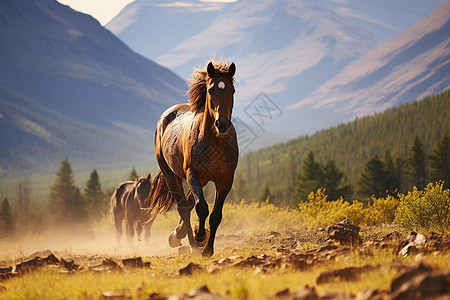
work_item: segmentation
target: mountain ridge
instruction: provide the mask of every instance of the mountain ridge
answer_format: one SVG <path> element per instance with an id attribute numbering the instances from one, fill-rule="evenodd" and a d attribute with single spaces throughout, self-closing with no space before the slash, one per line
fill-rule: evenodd
<path id="1" fill-rule="evenodd" d="M 154 128 L 161 113 L 172 104 L 184 101 L 185 81 L 171 71 L 134 52 L 109 31 L 104 28 L 92 17 L 78 12 L 53 0 L 32 1 L 22 0 L 5 0 L 0 2 L 0 58 L 0 123 L 2 129 L 0 151 L 0 177 L 4 178 L 18 174 L 46 171 L 66 157 L 75 164 L 87 169 L 94 168 L 125 168 L 142 164 L 150 168 L 155 163 L 152 144 Z"/>

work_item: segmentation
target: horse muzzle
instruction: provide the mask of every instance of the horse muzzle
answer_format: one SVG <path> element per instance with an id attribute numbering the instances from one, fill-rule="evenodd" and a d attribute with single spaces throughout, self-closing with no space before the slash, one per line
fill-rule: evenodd
<path id="1" fill-rule="evenodd" d="M 225 134 L 227 133 L 229 128 L 231 125 L 231 120 L 227 119 L 219 119 L 215 120 L 214 124 L 219 134 Z"/>

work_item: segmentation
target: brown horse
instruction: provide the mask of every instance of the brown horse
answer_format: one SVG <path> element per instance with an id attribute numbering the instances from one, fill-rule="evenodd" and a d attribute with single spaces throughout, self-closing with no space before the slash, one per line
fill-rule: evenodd
<path id="1" fill-rule="evenodd" d="M 148 196 L 151 190 L 152 185 L 151 180 L 151 174 L 148 174 L 147 177 L 140 177 L 135 179 L 135 181 L 127 181 L 120 184 L 118 186 L 113 193 L 110 199 L 110 211 L 114 218 L 116 233 L 117 243 L 120 244 L 120 240 L 123 233 L 122 224 L 125 219 L 127 238 L 129 245 L 131 245 L 136 231 L 138 241 L 140 241 L 142 232 L 145 230 L 145 239 L 148 240 L 152 224 L 154 220 L 149 218 L 142 209 L 145 205 L 145 200 Z"/>
<path id="2" fill-rule="evenodd" d="M 222 210 L 225 199 L 232 186 L 235 170 L 238 160 L 238 149 L 236 132 L 231 120 L 235 89 L 233 85 L 235 70 L 235 65 L 221 62 L 209 62 L 206 68 L 194 71 L 189 87 L 190 103 L 176 105 L 171 107 L 163 113 L 158 122 L 155 134 L 155 152 L 160 171 L 153 183 L 155 187 L 149 198 L 148 210 L 152 216 L 164 212 L 171 208 L 176 201 L 180 219 L 179 224 L 169 237 L 169 243 L 172 247 L 181 245 L 180 240 L 188 235 L 190 245 L 195 252 L 205 245 L 202 254 L 210 257 L 214 251 L 214 242 L 217 229 L 222 219 Z M 205 229 L 205 221 L 209 214 L 209 209 L 203 194 L 203 188 L 209 180 L 215 183 L 216 191 L 214 206 L 209 220 L 210 232 Z M 190 221 L 190 213 L 195 205 L 196 210 L 199 220 L 193 233 Z M 189 195 L 185 196 L 182 185 L 182 179 L 186 179 L 189 187 Z"/>

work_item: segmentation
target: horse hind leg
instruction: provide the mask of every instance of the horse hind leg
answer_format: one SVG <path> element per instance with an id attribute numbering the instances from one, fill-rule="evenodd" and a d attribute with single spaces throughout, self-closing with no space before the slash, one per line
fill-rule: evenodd
<path id="1" fill-rule="evenodd" d="M 143 224 L 143 230 L 144 240 L 146 244 L 148 244 L 150 240 L 151 234 L 151 229 L 155 219 L 155 216 L 153 219 L 149 220 Z"/>
<path id="2" fill-rule="evenodd" d="M 131 248 L 133 244 L 134 230 L 134 225 L 132 220 L 127 219 L 126 222 L 127 239 L 128 243 L 128 244 Z"/>
<path id="3" fill-rule="evenodd" d="M 138 242 L 141 242 L 142 241 L 141 238 L 143 230 L 143 226 L 141 222 L 142 221 L 135 221 L 135 229 L 137 237 Z"/>
<path id="4" fill-rule="evenodd" d="M 118 213 L 114 213 L 114 217 L 116 232 L 116 241 L 118 246 L 120 246 L 121 242 L 121 238 L 123 234 L 123 229 L 122 225 L 124 217 L 123 218 L 123 214 Z"/>
<path id="5" fill-rule="evenodd" d="M 176 238 L 180 240 L 187 236 L 187 230 L 182 219 L 183 218 L 180 218 L 179 223 L 175 230 L 176 236 Z M 187 197 L 188 204 L 189 203 L 192 207 L 193 208 L 195 204 L 195 200 L 194 197 L 190 191 Z"/>

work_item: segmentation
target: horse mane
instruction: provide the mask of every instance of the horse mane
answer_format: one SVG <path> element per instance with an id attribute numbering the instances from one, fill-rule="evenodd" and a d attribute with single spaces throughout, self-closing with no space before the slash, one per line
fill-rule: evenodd
<path id="1" fill-rule="evenodd" d="M 209 78 L 207 71 L 207 65 L 202 69 L 195 69 L 192 74 L 192 79 L 188 83 L 189 91 L 186 93 L 189 95 L 190 99 L 191 110 L 194 112 L 198 112 L 202 111 L 206 102 L 206 97 L 207 87 L 206 83 Z M 217 61 L 212 61 L 217 74 L 228 77 L 233 84 L 233 78 L 228 74 L 229 64 L 228 62 L 223 60 Z"/>

